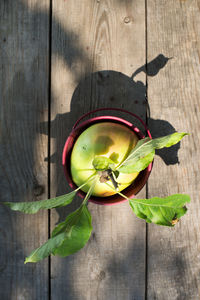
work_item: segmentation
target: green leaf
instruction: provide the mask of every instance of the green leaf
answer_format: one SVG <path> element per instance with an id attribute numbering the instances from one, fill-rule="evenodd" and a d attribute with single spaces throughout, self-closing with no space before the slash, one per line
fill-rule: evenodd
<path id="1" fill-rule="evenodd" d="M 179 194 L 175 194 L 164 198 L 155 197 L 150 199 L 129 199 L 129 203 L 131 207 L 134 212 L 138 217 L 146 220 L 146 222 L 150 223 L 152 222 L 159 225 L 168 226 L 174 226 L 180 218 L 186 213 L 187 209 L 184 205 L 188 202 L 190 202 L 190 198 L 189 195 Z"/>
<path id="2" fill-rule="evenodd" d="M 68 255 L 73 254 L 80 250 L 86 244 L 90 237 L 92 231 L 91 216 L 86 205 L 81 205 L 81 207 L 74 212 L 67 216 L 64 222 L 60 223 L 54 230 L 52 233 L 52 237 L 44 244 L 40 247 L 35 250 L 26 258 L 25 263 L 30 262 L 37 262 L 45 258 L 51 254 L 56 254 L 63 257 Z"/>
<path id="3" fill-rule="evenodd" d="M 96 183 L 97 177 L 93 177 L 93 182 L 83 201 L 81 206 L 74 212 L 67 216 L 64 222 L 62 222 L 56 226 L 52 233 L 51 238 L 43 245 L 35 250 L 26 258 L 25 263 L 30 262 L 37 262 L 45 258 L 50 254 L 62 256 L 67 256 L 73 254 L 81 249 L 86 244 L 90 237 L 92 230 L 92 219 L 89 211 L 86 205 L 91 195 Z"/>
<path id="4" fill-rule="evenodd" d="M 123 165 L 122 168 L 123 168 L 122 171 L 120 167 L 119 171 L 123 173 L 128 173 L 139 172 L 143 170 L 148 167 L 148 166 L 153 160 L 155 154 L 155 150 L 153 150 L 153 151 L 146 155 L 147 156 L 141 157 L 138 161 L 138 158 L 132 159 L 132 160 L 131 164 L 128 164 L 123 167 Z M 123 172 L 123 170 L 127 170 L 125 171 L 127 172 Z"/>
<path id="5" fill-rule="evenodd" d="M 67 224 L 69 221 L 69 225 L 65 225 L 59 228 L 59 230 L 63 230 L 67 230 L 68 234 L 61 246 L 56 249 L 55 248 L 54 254 L 56 254 L 63 257 L 66 256 L 70 255 L 78 251 L 85 246 L 89 239 L 92 231 L 92 225 L 91 221 L 92 219 L 89 211 L 86 205 L 84 205 L 74 213 L 72 215 L 67 221 Z M 56 229 L 52 234 L 53 235 L 57 234 L 58 231 L 58 227 L 56 233 Z"/>
<path id="6" fill-rule="evenodd" d="M 94 168 L 98 171 L 103 171 L 108 169 L 114 165 L 114 163 L 111 159 L 104 156 L 96 156 L 94 159 L 92 165 L 93 163 Z"/>
<path id="7" fill-rule="evenodd" d="M 49 209 L 53 208 L 60 207 L 70 204 L 75 196 L 76 192 L 76 191 L 71 192 L 71 193 L 54 198 L 49 199 L 45 200 L 29 202 L 2 202 L 9 207 L 13 210 L 15 211 L 19 211 L 24 213 L 31 214 L 37 213 L 40 209 Z"/>
<path id="8" fill-rule="evenodd" d="M 31 263 L 37 262 L 45 258 L 51 254 L 56 248 L 62 244 L 65 238 L 65 233 L 62 233 L 50 239 L 44 244 L 35 250 L 26 258 L 24 263 L 33 262 Z"/>
<path id="9" fill-rule="evenodd" d="M 136 171 L 139 172 L 146 168 L 152 161 L 154 157 L 155 151 L 155 149 L 160 149 L 166 147 L 170 147 L 175 144 L 179 142 L 187 133 L 177 133 L 177 132 L 170 135 L 165 136 L 160 138 L 152 139 L 147 138 L 139 141 L 136 146 L 130 153 L 128 157 L 118 166 L 117 170 L 123 173 L 132 173 Z"/>

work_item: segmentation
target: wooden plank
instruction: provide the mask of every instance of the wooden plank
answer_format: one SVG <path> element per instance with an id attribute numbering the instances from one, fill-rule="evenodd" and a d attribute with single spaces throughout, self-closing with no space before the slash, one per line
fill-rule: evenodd
<path id="1" fill-rule="evenodd" d="M 145 91 L 145 74 L 140 72 L 134 80 L 130 77 L 138 68 L 145 64 L 145 1 L 106 1 L 80 0 L 76 1 L 70 0 L 68 1 L 53 1 L 52 62 L 52 117 L 51 132 L 52 166 L 51 195 L 60 195 L 70 190 L 65 180 L 61 164 L 62 149 L 74 123 L 83 113 L 97 107 L 123 107 L 140 115 L 145 119 L 146 114 Z M 93 218 L 93 234 L 87 246 L 78 253 L 70 257 L 64 258 L 52 257 L 51 271 L 52 275 L 52 299 L 106 299 L 115 300 L 144 299 L 145 287 L 145 224 L 133 215 L 127 203 L 109 207 L 105 207 L 89 204 L 89 208 Z M 58 221 L 63 220 L 66 215 L 80 205 L 80 199 L 76 199 L 69 207 L 55 210 L 52 214 L 51 221 L 52 229 Z M 145 188 L 139 196 L 145 197 Z"/>
<path id="2" fill-rule="evenodd" d="M 166 158 L 168 154 L 172 159 L 165 164 L 160 157 L 156 157 L 149 185 L 149 197 L 156 196 L 165 196 L 175 193 L 188 193 L 191 197 L 191 203 L 187 214 L 173 229 L 160 228 L 155 225 L 149 225 L 148 274 L 148 299 L 174 299 L 189 300 L 200 299 L 200 263 L 199 259 L 200 239 L 200 227 L 199 214 L 200 208 L 199 199 L 200 195 L 199 156 L 199 150 L 198 146 L 200 141 L 198 112 L 200 93 L 199 82 L 200 78 L 199 69 L 200 33 L 200 1 L 177 1 L 173 0 L 165 1 L 154 1 L 150 0 L 147 7 L 148 51 L 148 60 L 161 53 L 168 57 L 173 57 L 163 69 L 154 77 L 148 77 L 148 94 L 151 110 L 150 126 L 160 134 L 170 133 L 174 128 L 179 132 L 183 131 L 191 133 L 189 137 L 185 137 L 180 146 L 175 148 L 167 154 L 167 150 L 160 154 Z M 179 165 L 176 157 L 178 150 Z"/>
<path id="3" fill-rule="evenodd" d="M 40 134 L 40 122 L 47 121 L 48 95 L 48 18 L 49 0 L 35 1 L 16 1 L 0 1 L 0 70 L 0 127 L 0 201 L 31 201 L 47 198 L 47 163 L 43 161 L 47 155 L 47 137 Z M 25 257 L 48 238 L 48 212 L 42 212 L 35 215 L 25 215 L 11 211 L 7 208 L 0 205 L 0 253 L 0 299 L 48 299 L 48 260 L 35 264 L 24 264 Z"/>

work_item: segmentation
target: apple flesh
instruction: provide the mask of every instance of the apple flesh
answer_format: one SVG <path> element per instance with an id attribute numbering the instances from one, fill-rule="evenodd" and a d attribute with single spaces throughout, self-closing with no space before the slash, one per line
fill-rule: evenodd
<path id="1" fill-rule="evenodd" d="M 101 122 L 93 125 L 86 129 L 77 139 L 72 150 L 71 157 L 71 173 L 73 181 L 77 186 L 81 186 L 90 176 L 96 172 L 92 164 L 93 160 L 96 156 L 106 156 L 115 162 L 115 166 L 118 166 L 128 155 L 132 149 L 136 146 L 138 139 L 137 135 L 135 133 L 125 126 L 117 123 L 109 122 Z M 92 194 L 93 196 L 104 197 L 110 196 L 117 193 L 105 183 L 103 183 L 98 180 Z M 131 174 L 126 174 L 120 173 L 117 179 L 119 186 L 119 191 L 121 191 L 130 185 L 140 173 L 136 172 Z M 84 192 L 88 191 L 92 183 L 88 182 L 82 189 Z M 110 179 L 107 183 L 112 186 Z"/>

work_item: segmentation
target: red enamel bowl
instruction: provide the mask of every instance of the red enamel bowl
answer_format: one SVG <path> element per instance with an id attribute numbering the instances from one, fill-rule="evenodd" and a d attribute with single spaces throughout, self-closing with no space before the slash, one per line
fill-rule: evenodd
<path id="1" fill-rule="evenodd" d="M 137 135 L 139 139 L 145 138 L 144 134 L 136 127 L 131 123 L 121 118 L 113 116 L 99 116 L 87 119 L 85 122 L 81 120 L 93 113 L 106 110 L 119 111 L 131 115 L 139 120 L 144 127 L 149 137 L 152 138 L 150 133 L 146 125 L 141 118 L 134 114 L 128 111 L 122 109 L 114 108 L 102 108 L 89 112 L 81 117 L 75 124 L 72 129 L 72 131 L 67 139 L 63 150 L 62 163 L 64 168 L 64 172 L 67 180 L 69 184 L 72 189 L 76 189 L 77 185 L 73 182 L 70 169 L 70 163 L 71 153 L 75 142 L 81 133 L 89 127 L 94 124 L 102 122 L 107 122 L 118 123 L 127 127 L 133 131 Z M 152 164 L 151 162 L 145 170 L 141 171 L 132 184 L 123 190 L 123 194 L 130 198 L 132 198 L 143 188 L 147 181 L 149 176 L 152 169 Z M 91 202 L 102 205 L 110 205 L 117 204 L 122 202 L 127 201 L 126 199 L 117 194 L 111 196 L 105 197 L 101 197 L 91 196 L 89 200 Z M 79 189 L 78 194 L 81 198 L 84 198 L 86 194 Z"/>

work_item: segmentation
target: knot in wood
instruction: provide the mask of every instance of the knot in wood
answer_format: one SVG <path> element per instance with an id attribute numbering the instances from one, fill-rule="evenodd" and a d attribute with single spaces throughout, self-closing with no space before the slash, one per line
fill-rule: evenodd
<path id="1" fill-rule="evenodd" d="M 130 23 L 130 21 L 131 21 L 129 17 L 125 17 L 124 19 L 124 23 L 127 23 L 125 24 Z"/>
<path id="2" fill-rule="evenodd" d="M 35 185 L 33 189 L 33 192 L 35 196 L 39 196 L 43 194 L 44 192 L 44 187 L 41 185 Z"/>

